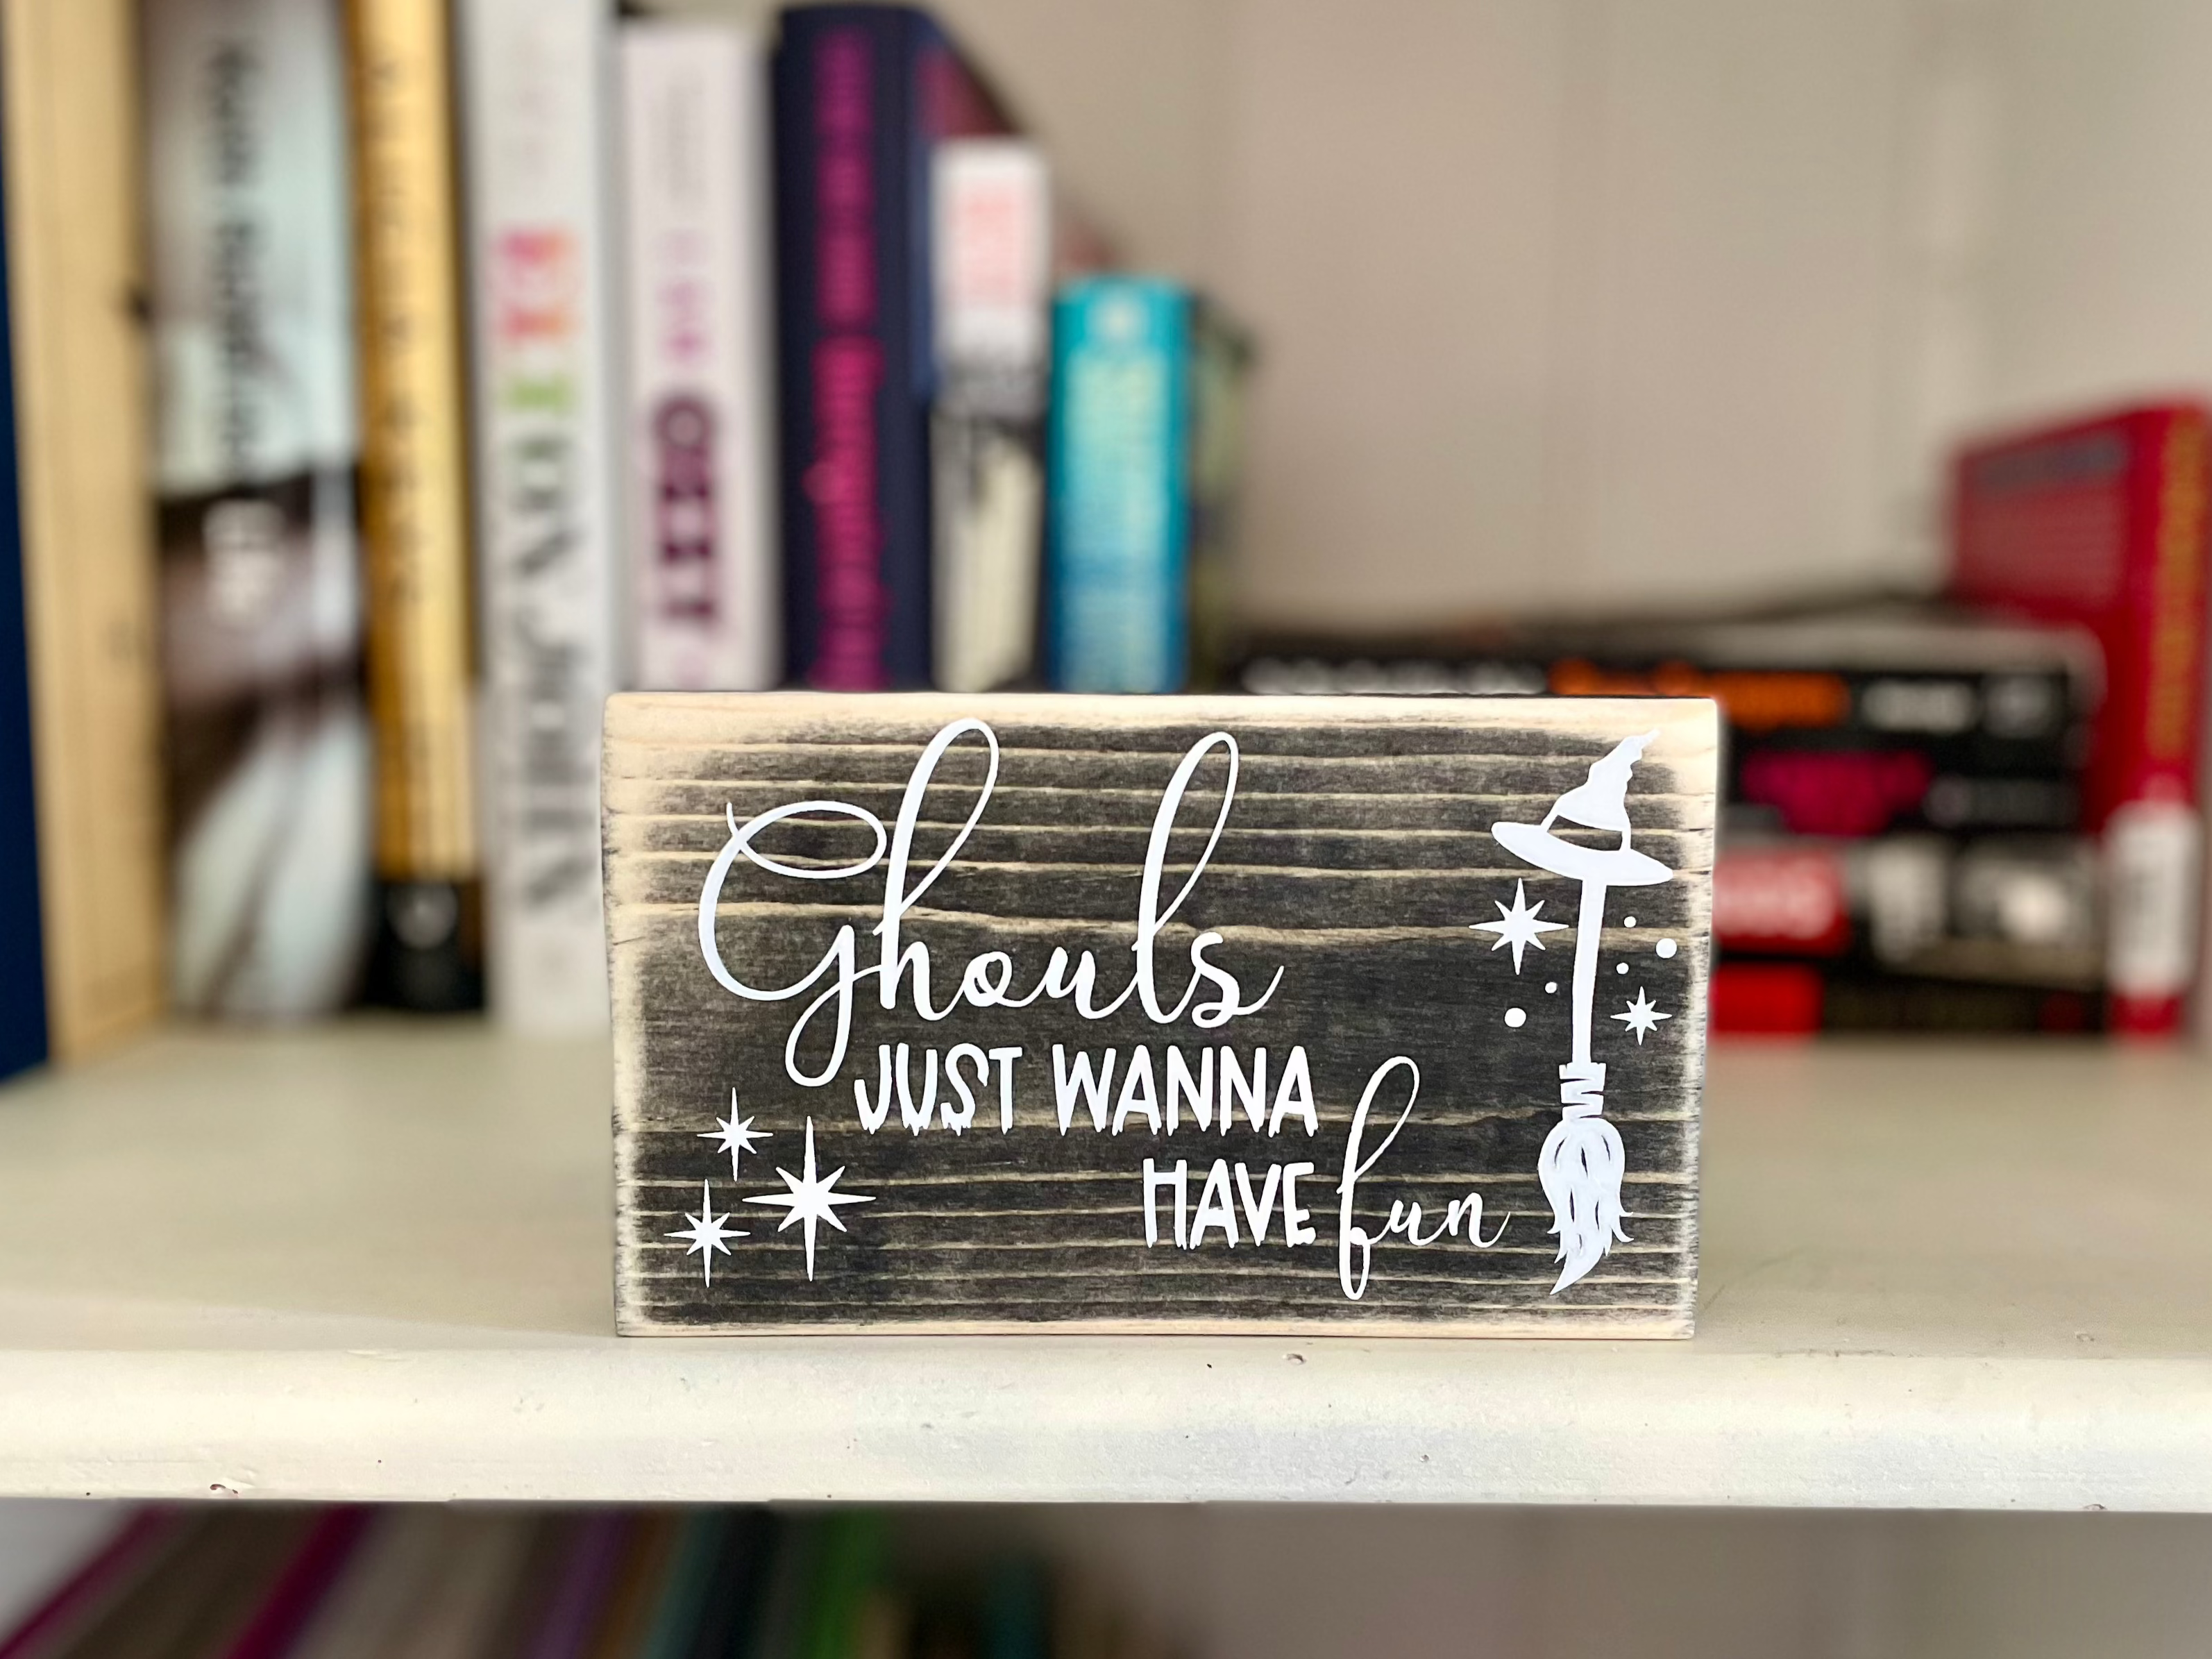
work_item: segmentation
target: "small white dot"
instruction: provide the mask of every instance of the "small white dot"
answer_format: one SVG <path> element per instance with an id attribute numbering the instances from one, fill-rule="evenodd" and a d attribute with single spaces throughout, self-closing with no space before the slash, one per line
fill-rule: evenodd
<path id="1" fill-rule="evenodd" d="M 1638 924 L 1637 920 L 1633 915 L 1624 918 L 1624 925 L 1628 928 L 1635 928 Z"/>
<path id="2" fill-rule="evenodd" d="M 1558 981 L 1547 981 L 1545 985 L 1544 989 L 1548 994 L 1556 994 L 1558 988 Z"/>
<path id="3" fill-rule="evenodd" d="M 1513 1007 L 1507 1010 L 1504 1016 L 1504 1022 L 1510 1028 L 1517 1029 L 1526 1024 L 1527 1015 L 1523 1008 Z"/>
<path id="4" fill-rule="evenodd" d="M 1626 975 L 1629 971 L 1629 966 L 1625 962 L 1616 964 L 1616 973 Z"/>
<path id="5" fill-rule="evenodd" d="M 1656 954 L 1662 958 L 1671 958 L 1675 955 L 1678 948 L 1676 942 L 1671 939 L 1662 939 L 1656 946 Z"/>

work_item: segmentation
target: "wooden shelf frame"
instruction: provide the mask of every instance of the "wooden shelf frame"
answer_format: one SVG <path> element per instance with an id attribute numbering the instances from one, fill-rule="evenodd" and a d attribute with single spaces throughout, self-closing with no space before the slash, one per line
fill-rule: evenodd
<path id="1" fill-rule="evenodd" d="M 2076 1045 L 1723 1047 L 1709 1068 L 1699 1333 L 1692 1342 L 875 1337 L 623 1340 L 611 1334 L 607 1055 L 602 1045 L 531 1042 L 477 1028 L 362 1019 L 295 1035 L 173 1031 L 118 1056 L 0 1091 L 0 1495 L 501 1500 L 1384 1500 L 1440 1503 L 2212 1510 L 2212 1237 L 2201 1199 L 2212 1150 L 2212 1067 L 2196 1057 Z"/>

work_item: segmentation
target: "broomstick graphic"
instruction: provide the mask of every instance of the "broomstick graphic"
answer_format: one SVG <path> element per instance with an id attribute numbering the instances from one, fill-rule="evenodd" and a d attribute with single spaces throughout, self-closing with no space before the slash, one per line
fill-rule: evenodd
<path id="1" fill-rule="evenodd" d="M 1626 1160 L 1618 1131 L 1602 1116 L 1607 1067 L 1591 1060 L 1592 1010 L 1607 894 L 1610 887 L 1657 884 L 1671 878 L 1668 867 L 1632 848 L 1625 799 L 1632 769 L 1657 732 L 1626 738 L 1590 767 L 1587 781 L 1560 796 L 1539 825 L 1500 821 L 1491 827 L 1494 838 L 1516 856 L 1538 867 L 1582 882 L 1572 980 L 1572 1055 L 1559 1069 L 1563 1117 L 1548 1133 L 1538 1161 L 1539 1179 L 1553 1207 L 1561 1270 L 1553 1294 L 1583 1279 L 1604 1257 L 1613 1239 L 1626 1242 L 1620 1194 Z M 1589 829 L 1619 832 L 1615 848 L 1590 848 L 1560 838 L 1551 827 L 1560 819 Z"/>

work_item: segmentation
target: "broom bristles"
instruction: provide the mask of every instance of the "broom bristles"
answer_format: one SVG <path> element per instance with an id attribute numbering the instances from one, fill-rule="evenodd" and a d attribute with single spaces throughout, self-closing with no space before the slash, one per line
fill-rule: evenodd
<path id="1" fill-rule="evenodd" d="M 1559 1239 L 1557 1259 L 1563 1263 L 1553 1295 L 1581 1279 L 1601 1261 L 1613 1239 L 1627 1242 L 1620 1193 L 1626 1164 L 1622 1143 L 1613 1126 L 1600 1115 L 1565 1116 L 1549 1133 L 1540 1156 L 1538 1177 L 1556 1218 L 1550 1231 Z"/>

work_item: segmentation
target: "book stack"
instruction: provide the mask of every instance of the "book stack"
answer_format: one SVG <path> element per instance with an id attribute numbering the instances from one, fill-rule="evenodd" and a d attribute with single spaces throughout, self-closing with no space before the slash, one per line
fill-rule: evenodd
<path id="1" fill-rule="evenodd" d="M 1799 1035 L 1819 1030 L 2078 1031 L 2103 1024 L 2106 964 L 2096 845 L 2085 833 L 2081 769 L 2100 703 L 2100 660 L 2094 639 L 2080 629 L 2017 625 L 1914 607 L 1875 607 L 1741 621 L 1525 630 L 1356 653 L 1315 641 L 1280 641 L 1244 663 L 1240 683 L 1249 691 L 1710 696 L 1722 706 L 1729 739 L 1715 878 L 1713 1030 Z"/>
<path id="2" fill-rule="evenodd" d="M 2158 1037 L 2178 1032 L 2199 962 L 2203 848 L 2201 787 L 2207 594 L 2208 496 L 2212 496 L 2212 436 L 2203 407 L 2187 402 L 2142 405 L 1977 443 L 1960 453 L 1954 470 L 1952 592 L 1961 600 L 2004 613 L 2087 629 L 2101 646 L 2108 684 L 2102 713 L 2093 731 L 2082 779 L 2084 828 L 2096 838 L 2110 911 L 2107 962 L 2112 1024 L 2124 1033 Z"/>
<path id="3" fill-rule="evenodd" d="M 598 835 L 599 708 L 613 690 L 1014 686 L 1170 690 L 1206 682 L 1223 653 L 1237 387 L 1249 351 L 1215 306 L 1166 279 L 1122 277 L 999 93 L 927 12 L 904 5 L 810 5 L 769 20 L 623 15 L 602 0 L 7 0 L 6 459 L 0 489 L 0 763 L 11 777 L 0 957 L 0 1073 L 88 1048 L 161 1012 L 289 1021 L 368 1000 L 428 1012 L 483 1006 L 521 1030 L 589 1031 L 607 1018 Z"/>
<path id="4" fill-rule="evenodd" d="M 96 1659 L 121 1653 L 191 1656 L 196 1659 L 380 1659 L 396 1654 L 603 1659 L 1143 1659 L 1159 1651 L 1109 1604 L 1019 1557 L 921 1577 L 896 1571 L 884 1518 L 867 1510 L 780 1514 L 760 1509 L 473 1510 L 428 1505 L 386 1509 L 253 1506 L 242 1511 L 148 1510 L 131 1520 L 0 1642 L 8 1659 Z"/>
<path id="5" fill-rule="evenodd" d="M 1826 1030 L 2058 1032 L 2101 1029 L 2135 1037 L 2176 1035 L 2199 970 L 2203 845 L 2201 793 L 2212 421 L 2196 403 L 2142 405 L 1968 445 L 1956 457 L 1947 607 L 1872 605 L 1721 623 L 1510 630 L 1374 647 L 1340 641 L 1277 641 L 1244 662 L 1241 683 L 1250 690 L 1712 696 L 1723 706 L 1733 746 L 1715 885 L 1714 1030 L 1785 1033 Z"/>

